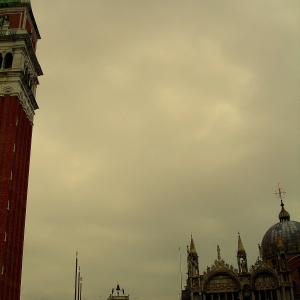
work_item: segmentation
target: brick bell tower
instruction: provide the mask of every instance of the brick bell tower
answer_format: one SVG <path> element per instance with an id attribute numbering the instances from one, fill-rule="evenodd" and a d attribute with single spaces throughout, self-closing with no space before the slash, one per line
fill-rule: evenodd
<path id="1" fill-rule="evenodd" d="M 21 275 L 27 195 L 32 131 L 35 111 L 38 107 L 35 96 L 38 83 L 38 76 L 42 75 L 42 71 L 36 56 L 36 44 L 40 36 L 31 7 L 30 0 L 0 0 L 0 300 L 20 300 Z"/>

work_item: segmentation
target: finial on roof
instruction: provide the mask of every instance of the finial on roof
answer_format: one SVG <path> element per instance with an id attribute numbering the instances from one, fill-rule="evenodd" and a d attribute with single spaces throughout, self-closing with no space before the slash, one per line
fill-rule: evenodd
<path id="1" fill-rule="evenodd" d="M 280 222 L 285 221 L 289 221 L 290 219 L 290 215 L 284 208 L 283 198 L 286 193 L 280 186 L 280 181 L 278 184 L 278 188 L 275 192 L 274 194 L 281 200 L 281 204 L 280 205 L 282 208 L 280 213 L 279 214 L 279 218 Z"/>
<path id="2" fill-rule="evenodd" d="M 192 233 L 191 235 L 191 239 L 189 251 L 195 253 L 196 253 L 195 243 L 194 245 L 194 243 Z"/>

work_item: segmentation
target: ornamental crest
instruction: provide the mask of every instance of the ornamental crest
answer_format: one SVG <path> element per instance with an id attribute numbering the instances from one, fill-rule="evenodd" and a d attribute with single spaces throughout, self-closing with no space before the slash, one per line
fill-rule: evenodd
<path id="1" fill-rule="evenodd" d="M 209 267 L 207 265 L 207 269 L 203 273 L 204 278 L 210 275 L 210 273 L 214 272 L 218 270 L 225 270 L 230 273 L 235 273 L 236 275 L 238 274 L 238 270 L 233 267 L 233 266 L 226 263 L 224 263 L 226 262 L 222 259 L 218 260 L 215 260 L 214 264 Z"/>

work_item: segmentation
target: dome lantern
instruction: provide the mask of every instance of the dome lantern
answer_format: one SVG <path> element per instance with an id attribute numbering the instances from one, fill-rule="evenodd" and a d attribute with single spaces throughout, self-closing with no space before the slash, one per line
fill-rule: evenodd
<path id="1" fill-rule="evenodd" d="M 280 222 L 286 221 L 290 221 L 290 215 L 284 208 L 283 198 L 286 193 L 280 186 L 280 183 L 278 183 L 278 188 L 275 192 L 274 194 L 279 198 L 281 202 L 280 206 L 282 207 L 278 217 L 279 217 Z"/>

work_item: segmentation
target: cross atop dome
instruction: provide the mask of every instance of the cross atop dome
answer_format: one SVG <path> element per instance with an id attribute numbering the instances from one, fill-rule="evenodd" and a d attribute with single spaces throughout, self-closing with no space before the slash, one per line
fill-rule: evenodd
<path id="1" fill-rule="evenodd" d="M 278 182 L 278 189 L 275 189 L 277 190 L 273 193 L 281 200 L 281 206 L 283 205 L 283 201 L 282 200 L 284 196 L 286 193 L 280 186 L 280 182 Z"/>
<path id="2" fill-rule="evenodd" d="M 284 208 L 283 198 L 286 193 L 280 186 L 280 183 L 278 183 L 278 188 L 275 192 L 274 194 L 281 200 L 281 204 L 280 205 L 282 208 L 280 214 L 279 212 L 279 216 L 280 222 L 290 220 L 290 215 Z"/>

